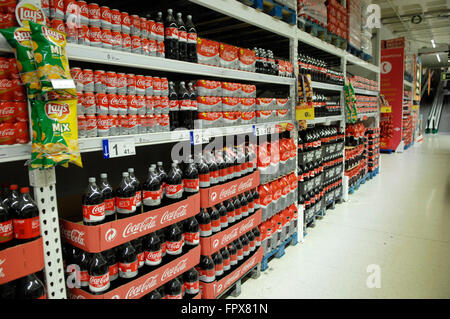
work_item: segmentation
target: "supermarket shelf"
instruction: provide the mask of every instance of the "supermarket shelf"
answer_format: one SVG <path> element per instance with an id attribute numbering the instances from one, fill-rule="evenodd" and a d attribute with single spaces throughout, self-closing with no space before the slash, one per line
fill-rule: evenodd
<path id="1" fill-rule="evenodd" d="M 378 96 L 379 94 L 379 92 L 377 91 L 368 90 L 356 88 L 354 88 L 355 94 L 366 95 L 374 96 Z"/>
<path id="2" fill-rule="evenodd" d="M 297 29 L 297 40 L 319 49 L 328 53 L 342 58 L 346 55 L 346 52 L 343 50 L 318 38 L 313 36 L 306 32 L 299 29 Z"/>
<path id="3" fill-rule="evenodd" d="M 21 160 L 26 160 L 30 158 L 31 150 L 31 143 L 26 144 L 4 145 L 0 146 L 0 163 L 5 162 L 9 162 Z"/>
<path id="4" fill-rule="evenodd" d="M 343 90 L 343 86 L 331 84 L 325 83 L 320 82 L 312 81 L 312 88 L 319 89 L 329 90 L 334 91 L 339 91 L 339 92 Z"/>
<path id="5" fill-rule="evenodd" d="M 376 118 L 378 116 L 378 112 L 374 112 L 372 113 L 364 113 L 358 114 L 358 119 L 364 120 L 365 117 L 369 118 L 371 117 Z"/>
<path id="6" fill-rule="evenodd" d="M 367 70 L 378 74 L 379 72 L 380 74 L 380 69 L 379 67 L 365 61 L 349 53 L 346 53 L 345 55 L 347 62 L 349 62 L 353 64 L 363 68 Z"/>
<path id="7" fill-rule="evenodd" d="M 307 124 L 325 124 L 336 121 L 342 121 L 344 120 L 344 116 L 342 115 L 335 115 L 337 116 L 322 117 L 316 118 L 312 120 L 307 120 Z"/>
<path id="8" fill-rule="evenodd" d="M 282 77 L 238 70 L 229 69 L 220 67 L 199 64 L 137 54 L 108 49 L 87 46 L 69 43 L 66 47 L 68 56 L 70 60 L 94 63 L 100 63 L 128 67 L 138 69 L 145 69 L 158 71 L 199 75 L 223 78 L 236 79 L 255 82 L 285 85 L 295 85 L 296 81 L 295 78 Z M 0 43 L 0 52 L 13 52 L 2 36 Z"/>
<path id="9" fill-rule="evenodd" d="M 271 16 L 239 2 L 235 0 L 188 0 L 191 2 L 197 4 L 238 20 L 242 21 L 260 28 L 277 34 L 288 38 L 293 39 L 296 37 L 296 25 L 292 26 L 287 23 L 277 19 Z"/>

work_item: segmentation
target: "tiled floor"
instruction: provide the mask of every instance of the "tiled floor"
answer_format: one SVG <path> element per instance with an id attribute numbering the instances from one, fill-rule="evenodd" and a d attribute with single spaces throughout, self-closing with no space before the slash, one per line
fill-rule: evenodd
<path id="1" fill-rule="evenodd" d="M 350 197 L 349 201 L 336 206 L 335 210 L 328 211 L 327 215 L 316 223 L 316 228 L 308 230 L 308 235 L 303 243 L 286 249 L 286 255 L 280 259 L 273 259 L 269 264 L 269 269 L 262 273 L 258 280 L 248 279 L 242 286 L 242 292 L 239 298 L 450 298 L 450 135 L 427 136 L 422 144 L 417 144 L 400 154 L 382 155 L 380 174 L 365 184 Z M 372 272 L 368 272 L 368 265 L 379 265 L 381 288 L 368 288 L 367 281 Z"/>

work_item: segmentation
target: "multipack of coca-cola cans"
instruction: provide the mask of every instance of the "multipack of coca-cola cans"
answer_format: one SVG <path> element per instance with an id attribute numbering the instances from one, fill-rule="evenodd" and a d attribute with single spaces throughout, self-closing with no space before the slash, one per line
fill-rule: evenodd
<path id="1" fill-rule="evenodd" d="M 28 110 L 27 97 L 25 87 L 22 83 L 17 67 L 16 60 L 15 58 L 0 57 L 0 145 L 24 144 L 29 142 L 30 140 L 28 125 L 29 120 L 28 115 Z"/>
<path id="2" fill-rule="evenodd" d="M 71 67 L 71 73 L 76 85 L 78 97 L 78 105 L 77 109 L 79 132 L 80 138 L 152 133 L 170 130 L 168 87 L 168 78 L 163 78 L 110 71 L 83 69 L 76 67 Z"/>
<path id="3" fill-rule="evenodd" d="M 200 264 L 196 267 L 199 274 L 199 280 L 205 283 L 209 283 L 220 280 L 232 272 L 252 256 L 258 249 L 261 245 L 262 241 L 262 236 L 258 227 L 256 227 L 249 231 L 216 252 L 209 256 L 201 256 L 200 260 Z"/>
<path id="4" fill-rule="evenodd" d="M 3 1 L 0 5 L 0 28 L 2 29 L 16 26 L 17 24 L 15 17 L 15 8 L 17 4 L 17 0 L 11 0 L 9 1 Z"/>
<path id="5" fill-rule="evenodd" d="M 264 249 L 264 255 L 274 250 L 288 238 L 293 234 L 298 231 L 298 212 L 295 204 L 294 203 L 280 212 L 274 215 L 259 225 L 259 229 L 261 233 L 261 244 Z"/>

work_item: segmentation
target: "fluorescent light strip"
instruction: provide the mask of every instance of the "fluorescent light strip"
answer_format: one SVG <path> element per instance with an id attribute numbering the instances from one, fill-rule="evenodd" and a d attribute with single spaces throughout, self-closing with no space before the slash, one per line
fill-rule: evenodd
<path id="1" fill-rule="evenodd" d="M 439 54 L 437 53 L 436 55 L 437 59 L 439 62 L 440 64 L 441 60 Z"/>
<path id="2" fill-rule="evenodd" d="M 431 40 L 431 41 L 433 48 L 436 48 L 436 45 L 434 39 Z"/>

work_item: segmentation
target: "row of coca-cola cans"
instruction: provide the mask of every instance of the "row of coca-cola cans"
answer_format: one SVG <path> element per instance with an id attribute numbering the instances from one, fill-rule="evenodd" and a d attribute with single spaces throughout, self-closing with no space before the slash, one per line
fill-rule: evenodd
<path id="1" fill-rule="evenodd" d="M 290 99 L 266 98 L 246 98 L 224 97 L 219 97 L 199 96 L 197 99 L 198 111 L 202 112 L 227 111 L 253 111 L 257 110 L 259 111 L 268 110 L 277 110 L 290 109 L 291 106 Z"/>
<path id="2" fill-rule="evenodd" d="M 79 138 L 101 137 L 125 135 L 148 134 L 146 133 L 166 132 L 170 131 L 170 120 L 168 114 L 148 114 L 144 115 L 78 115 L 78 130 Z"/>
<path id="3" fill-rule="evenodd" d="M 198 96 L 212 97 L 229 97 L 256 98 L 256 85 L 237 83 L 231 82 L 227 82 L 208 80 L 201 79 L 196 82 L 196 88 Z"/>
<path id="4" fill-rule="evenodd" d="M 289 110 L 285 109 L 281 110 L 255 111 L 248 111 L 244 112 L 240 111 L 211 112 L 198 112 L 197 116 L 200 121 L 203 128 L 221 127 L 252 124 L 259 123 L 268 123 L 272 122 L 285 120 L 289 120 Z"/>
<path id="5" fill-rule="evenodd" d="M 168 79 L 165 77 L 154 77 L 147 75 L 137 75 L 129 73 L 99 70 L 86 69 L 82 69 L 78 67 L 72 67 L 70 70 L 72 77 L 76 85 L 77 92 L 89 92 L 113 94 L 147 96 L 168 96 Z"/>

